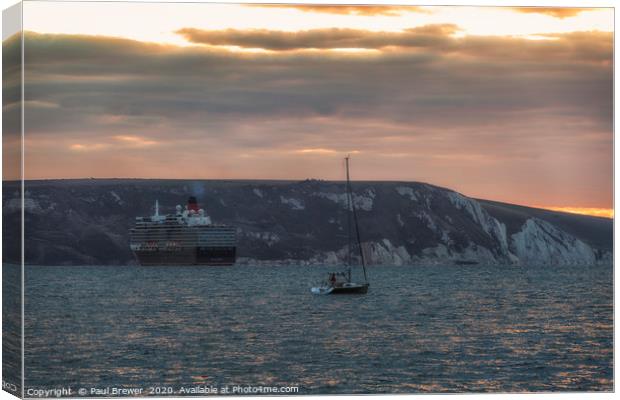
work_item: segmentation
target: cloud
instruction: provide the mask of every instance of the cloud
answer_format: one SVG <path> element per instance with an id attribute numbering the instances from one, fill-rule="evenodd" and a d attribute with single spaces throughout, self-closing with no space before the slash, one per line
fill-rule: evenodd
<path id="1" fill-rule="evenodd" d="M 107 141 L 103 143 L 96 142 L 96 143 L 89 142 L 75 143 L 71 143 L 68 147 L 70 150 L 84 152 L 97 151 L 109 149 L 114 150 L 118 150 L 130 148 L 141 148 L 160 144 L 160 142 L 143 137 L 127 135 L 115 135 L 109 138 L 102 138 L 98 137 L 97 140 L 106 139 Z"/>
<path id="2" fill-rule="evenodd" d="M 142 137 L 137 136 L 121 135 L 117 135 L 112 138 L 122 143 L 133 146 L 140 147 L 150 146 L 154 145 L 159 144 L 159 142 Z"/>
<path id="3" fill-rule="evenodd" d="M 582 32 L 551 35 L 545 40 L 479 36 L 453 37 L 450 29 L 432 26 L 419 29 L 406 40 L 417 41 L 415 46 L 383 46 L 405 38 L 356 30 L 354 40 L 369 43 L 373 35 L 381 50 L 371 54 L 350 54 L 303 48 L 262 53 L 231 52 L 224 48 L 201 46 L 178 47 L 157 45 L 122 39 L 74 35 L 26 34 L 26 135 L 29 141 L 26 171 L 29 178 L 95 176 L 180 178 L 184 172 L 169 166 L 172 159 L 193 166 L 194 177 L 221 178 L 303 179 L 308 178 L 341 179 L 340 169 L 320 154 L 346 154 L 354 149 L 360 152 L 354 158 L 356 179 L 422 180 L 453 188 L 478 197 L 532 204 L 573 204 L 586 207 L 608 208 L 611 203 L 612 127 L 612 33 Z M 271 47 L 296 48 L 304 43 L 286 38 Z M 329 37 L 314 34 L 307 39 L 328 47 L 333 45 Z M 270 31 L 259 42 L 274 42 Z M 240 31 L 241 40 L 248 40 L 249 33 Z M 227 33 L 221 43 L 230 43 Z M 77 143 L 85 149 L 70 148 Z"/>
<path id="4" fill-rule="evenodd" d="M 323 13 L 345 15 L 370 16 L 399 16 L 406 12 L 429 13 L 429 10 L 418 6 L 386 6 L 364 5 L 317 5 L 301 4 L 297 5 L 289 4 L 268 4 L 266 5 L 245 5 L 249 7 L 274 8 L 279 8 L 299 10 L 304 12 Z"/>
<path id="5" fill-rule="evenodd" d="M 84 144 L 79 143 L 75 143 L 70 145 L 69 148 L 74 151 L 93 151 L 102 150 L 109 147 L 108 145 L 100 143 Z"/>
<path id="6" fill-rule="evenodd" d="M 216 46 L 235 46 L 247 48 L 260 48 L 275 51 L 285 51 L 305 49 L 325 49 L 348 48 L 380 49 L 391 46 L 406 47 L 426 47 L 445 44 L 449 37 L 457 31 L 457 26 L 450 24 L 441 24 L 414 28 L 401 32 L 375 32 L 366 30 L 339 28 L 316 29 L 294 32 L 259 29 L 243 30 L 232 29 L 222 30 L 204 30 L 193 28 L 183 28 L 176 32 L 192 43 Z"/>
<path id="7" fill-rule="evenodd" d="M 572 62 L 611 62 L 612 33 L 596 31 L 537 35 L 547 40 L 532 40 L 514 37 L 476 36 L 454 37 L 459 28 L 451 23 L 418 27 L 399 32 L 377 32 L 365 30 L 332 28 L 301 31 L 295 32 L 251 29 L 247 30 L 228 29 L 224 30 L 202 30 L 194 28 L 184 28 L 176 31 L 190 42 L 213 46 L 236 46 L 244 48 L 259 48 L 277 52 L 306 51 L 319 49 L 326 50 L 349 48 L 380 50 L 394 57 L 402 56 L 412 58 L 414 53 L 404 53 L 401 49 L 424 51 L 416 53 L 418 57 L 446 56 L 461 57 L 464 62 L 485 59 L 503 59 L 507 62 L 533 62 L 539 64 L 559 61 L 563 59 Z"/>
<path id="8" fill-rule="evenodd" d="M 523 13 L 528 13 L 548 15 L 549 16 L 562 19 L 576 16 L 583 12 L 590 11 L 594 9 L 588 8 L 564 7 L 513 7 L 512 9 L 518 12 Z"/>
<path id="9" fill-rule="evenodd" d="M 334 155 L 338 154 L 338 151 L 336 150 L 324 148 L 308 148 L 304 149 L 301 149 L 293 151 L 298 154 L 308 154 L 327 155 Z"/>

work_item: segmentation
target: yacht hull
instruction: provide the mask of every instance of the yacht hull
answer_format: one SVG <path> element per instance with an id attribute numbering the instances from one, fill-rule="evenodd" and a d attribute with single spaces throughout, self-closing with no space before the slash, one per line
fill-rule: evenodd
<path id="1" fill-rule="evenodd" d="M 331 286 L 315 287 L 311 288 L 311 293 L 321 295 L 332 294 L 367 294 L 369 287 L 369 283 L 363 284 L 348 283 L 341 286 Z"/>
<path id="2" fill-rule="evenodd" d="M 337 287 L 333 287 L 330 294 L 366 294 L 369 288 L 369 284 L 350 284 L 345 286 Z"/>

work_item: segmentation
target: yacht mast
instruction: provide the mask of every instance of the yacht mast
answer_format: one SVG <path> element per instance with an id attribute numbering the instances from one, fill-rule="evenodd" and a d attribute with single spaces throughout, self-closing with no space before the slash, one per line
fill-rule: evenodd
<path id="1" fill-rule="evenodd" d="M 353 198 L 350 181 L 349 166 L 349 156 L 345 157 L 346 169 L 347 183 L 348 203 L 350 207 L 353 214 L 353 218 L 355 229 L 357 244 L 359 249 L 360 255 L 364 276 L 365 282 L 368 282 L 366 268 L 366 264 L 364 255 L 361 243 L 360 234 L 357 216 L 356 208 L 353 202 Z"/>
<path id="2" fill-rule="evenodd" d="M 349 184 L 349 168 L 348 166 L 349 156 L 345 157 L 346 182 L 345 186 L 346 198 L 346 203 L 347 211 L 346 209 L 347 221 L 347 236 L 348 240 L 347 249 L 347 263 L 348 281 L 351 281 L 352 252 L 352 231 L 351 210 L 353 206 L 352 199 L 350 195 Z"/>

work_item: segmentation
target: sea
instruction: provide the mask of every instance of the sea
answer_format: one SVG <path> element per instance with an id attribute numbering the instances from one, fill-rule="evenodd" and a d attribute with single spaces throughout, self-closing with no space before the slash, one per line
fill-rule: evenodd
<path id="1" fill-rule="evenodd" d="M 25 270 L 25 388 L 31 391 L 70 387 L 72 395 L 116 395 L 120 389 L 136 390 L 122 393 L 141 396 L 231 394 L 234 388 L 244 388 L 245 394 L 335 394 L 600 391 L 613 391 L 613 266 L 453 266 L 369 267 L 370 291 L 365 295 L 313 295 L 309 289 L 335 268 L 287 266 L 184 267 L 89 266 L 27 266 Z"/>

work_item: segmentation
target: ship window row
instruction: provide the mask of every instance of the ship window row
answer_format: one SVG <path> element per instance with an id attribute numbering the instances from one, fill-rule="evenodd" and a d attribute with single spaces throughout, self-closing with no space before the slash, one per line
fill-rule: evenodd
<path id="1" fill-rule="evenodd" d="M 195 235 L 208 236 L 223 236 L 221 235 L 231 236 L 236 235 L 236 232 L 207 232 L 201 231 L 203 232 L 189 231 L 172 231 L 160 230 L 156 231 L 150 230 L 146 230 L 142 231 L 132 230 L 129 234 L 135 234 L 139 235 L 152 234 L 162 235 L 166 234 L 185 235 L 190 235 L 197 236 Z"/>
<path id="2" fill-rule="evenodd" d="M 236 231 L 207 231 L 209 232 L 202 231 L 196 232 L 198 231 L 174 230 L 131 230 L 129 234 L 138 234 L 142 235 L 147 234 L 167 234 L 190 235 L 236 235 Z"/>
<path id="3" fill-rule="evenodd" d="M 212 248 L 210 247 L 229 248 L 235 248 L 236 246 L 230 243 L 187 243 L 174 245 L 166 244 L 158 244 L 160 243 L 152 244 L 147 244 L 141 243 L 143 244 L 132 244 L 132 249 L 149 248 L 165 248 L 169 249 L 174 248 L 192 248 L 205 247 Z"/>
<path id="4" fill-rule="evenodd" d="M 235 230 L 235 228 L 229 226 L 207 225 L 196 225 L 174 224 L 157 224 L 141 223 L 137 223 L 134 225 L 136 228 L 157 229 L 169 229 L 173 228 L 184 229 L 196 229 L 219 230 Z"/>
<path id="5" fill-rule="evenodd" d="M 199 231 L 201 232 L 194 231 L 190 231 L 180 230 L 176 231 L 170 230 L 133 230 L 129 233 L 136 234 L 140 234 L 142 235 L 151 233 L 154 234 L 175 234 L 198 235 L 234 235 L 237 233 L 233 231 L 217 231 L 209 232 Z"/>
<path id="6" fill-rule="evenodd" d="M 199 235 L 204 236 L 208 235 L 209 236 L 235 236 L 237 232 L 199 232 L 177 231 L 155 231 L 149 230 L 151 231 L 131 231 L 130 234 L 135 235 L 140 235 L 140 236 L 152 234 L 155 235 L 172 235 L 195 236 Z"/>
<path id="7" fill-rule="evenodd" d="M 148 235 L 132 235 L 129 237 L 133 240 L 196 240 L 236 240 L 236 236 L 232 235 L 224 235 L 204 237 L 193 235 L 157 235 L 152 234 Z"/>
<path id="8" fill-rule="evenodd" d="M 130 240 L 132 242 L 146 242 L 150 241 L 167 242 L 199 242 L 201 243 L 206 242 L 237 242 L 236 238 L 230 237 L 208 238 L 184 237 L 167 237 L 150 236 L 146 237 L 131 237 Z"/>
<path id="9" fill-rule="evenodd" d="M 174 238 L 168 237 L 155 237 L 135 238 L 130 238 L 130 242 L 143 242 L 147 241 L 170 242 L 184 242 L 182 243 L 191 242 L 236 242 L 236 238 L 210 238 L 206 239 L 202 238 L 184 238 L 172 237 Z"/>

